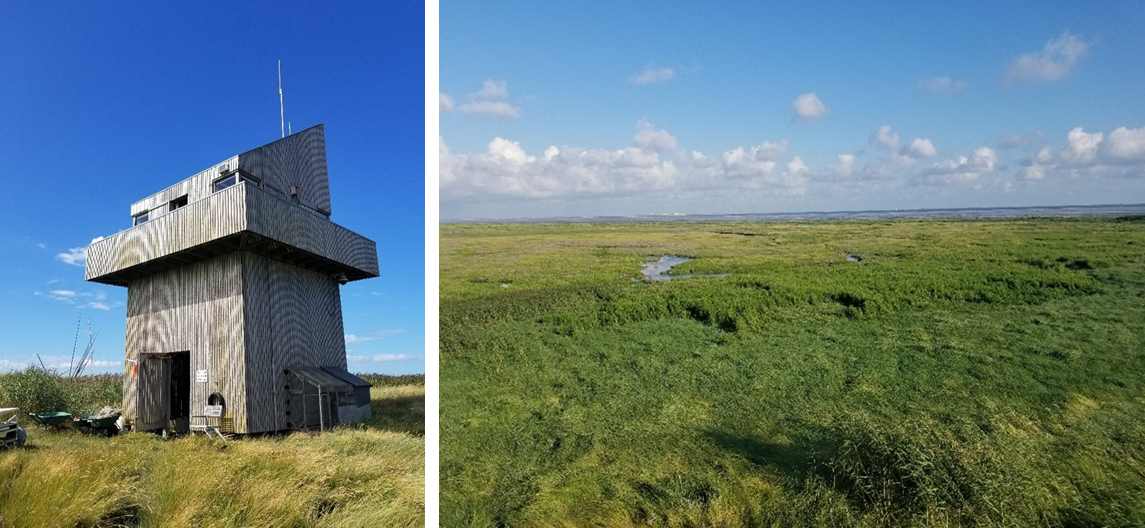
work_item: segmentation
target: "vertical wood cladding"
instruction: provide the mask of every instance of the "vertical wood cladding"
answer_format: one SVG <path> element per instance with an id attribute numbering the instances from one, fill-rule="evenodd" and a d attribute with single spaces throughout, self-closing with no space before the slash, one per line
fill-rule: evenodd
<path id="1" fill-rule="evenodd" d="M 235 156 L 227 160 L 177 183 L 161 191 L 131 205 L 130 213 L 133 217 L 144 212 L 149 212 L 149 218 L 153 220 L 170 212 L 168 206 L 171 201 L 182 196 L 187 196 L 188 204 L 196 202 L 211 195 L 213 190 L 213 183 L 225 170 L 232 170 L 238 166 L 238 157 Z"/>
<path id="2" fill-rule="evenodd" d="M 323 125 L 317 125 L 261 147 L 249 151 L 238 156 L 239 169 L 259 178 L 267 185 L 282 191 L 289 197 L 290 185 L 297 186 L 298 198 L 301 203 L 329 215 L 331 211 L 329 184 Z"/>
<path id="3" fill-rule="evenodd" d="M 328 366 L 347 367 L 339 287 L 335 274 L 353 280 L 379 275 L 376 243 L 328 220 L 330 201 L 323 127 L 319 125 L 224 161 L 130 206 L 132 215 L 149 212 L 149 221 L 88 245 L 86 279 L 128 287 L 123 415 L 145 427 L 163 426 L 171 363 L 162 356 L 185 352 L 190 364 L 190 415 L 202 415 L 210 394 L 219 392 L 226 401 L 223 423 L 239 434 L 287 429 L 285 369 Z M 213 183 L 221 174 L 237 170 L 261 181 L 241 183 L 214 193 Z M 170 212 L 170 201 L 186 196 L 188 204 Z M 206 382 L 196 381 L 196 371 L 206 371 Z M 289 197 L 291 186 L 297 187 L 297 199 Z"/>
<path id="4" fill-rule="evenodd" d="M 329 215 L 331 207 L 323 125 L 317 125 L 282 139 L 230 158 L 131 205 L 130 210 L 131 217 L 149 211 L 149 218 L 153 220 L 170 212 L 168 206 L 171 201 L 186 195 L 190 204 L 212 195 L 214 181 L 227 171 L 238 169 L 260 179 L 267 186 L 283 196 L 289 196 L 291 184 L 297 187 L 299 202 Z"/>
<path id="5" fill-rule="evenodd" d="M 378 270 L 376 245 L 373 241 L 328 220 L 308 212 L 270 194 L 251 189 L 246 195 L 246 225 L 248 231 L 321 256 L 377 276 Z"/>
<path id="6" fill-rule="evenodd" d="M 224 237 L 236 234 L 246 229 L 246 185 L 237 185 L 212 195 L 209 199 L 197 201 L 172 213 L 90 244 L 87 252 L 86 279 L 91 279 L 148 262 L 155 259 L 202 245 Z"/>
<path id="7" fill-rule="evenodd" d="M 137 362 L 141 370 L 147 366 L 146 355 L 190 351 L 191 372 L 208 370 L 208 382 L 191 384 L 191 414 L 201 414 L 211 393 L 218 392 L 226 398 L 228 418 L 232 419 L 237 433 L 249 432 L 246 428 L 246 387 L 245 383 L 242 278 L 242 256 L 236 252 L 142 278 L 132 282 L 128 290 L 128 303 L 126 346 L 127 359 Z M 126 418 L 136 418 L 139 412 L 149 407 L 136 401 L 136 397 L 161 397 L 157 392 L 144 387 L 141 377 L 134 380 L 134 391 L 124 390 L 124 413 Z M 128 360 L 126 375 L 131 378 L 134 365 Z"/>
<path id="8" fill-rule="evenodd" d="M 273 430 L 287 427 L 284 369 L 296 367 L 340 366 L 345 369 L 346 359 L 339 286 L 332 277 L 300 268 L 248 252 L 243 252 L 243 293 L 245 301 L 245 315 L 247 367 L 246 379 L 249 426 L 252 431 Z"/>
<path id="9" fill-rule="evenodd" d="M 314 254 L 373 276 L 378 276 L 376 243 L 354 232 L 249 184 L 238 184 L 162 217 L 90 244 L 87 252 L 86 279 L 91 280 L 163 259 L 227 237 L 245 232 L 253 233 Z M 184 260 L 194 255 L 181 255 Z"/>

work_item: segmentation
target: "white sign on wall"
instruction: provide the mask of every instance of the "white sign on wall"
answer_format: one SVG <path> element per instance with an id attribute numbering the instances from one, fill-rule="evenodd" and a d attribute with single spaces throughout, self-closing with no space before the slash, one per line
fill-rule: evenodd
<path id="1" fill-rule="evenodd" d="M 208 381 L 207 374 L 207 370 L 196 370 L 196 383 L 205 383 Z"/>

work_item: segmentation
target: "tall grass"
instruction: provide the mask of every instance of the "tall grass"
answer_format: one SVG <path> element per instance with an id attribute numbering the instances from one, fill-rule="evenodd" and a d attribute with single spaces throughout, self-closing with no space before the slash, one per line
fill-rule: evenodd
<path id="1" fill-rule="evenodd" d="M 81 414 L 89 414 L 105 406 L 119 407 L 122 402 L 122 376 L 112 374 L 88 375 L 73 377 L 63 376 L 52 370 L 30 365 L 23 371 L 0 374 L 0 405 L 19 407 L 22 411 L 34 413 L 60 411 Z"/>
<path id="2" fill-rule="evenodd" d="M 424 525 L 424 379 L 410 378 L 411 384 L 395 384 L 393 377 L 378 377 L 371 394 L 374 416 L 365 424 L 343 425 L 318 436 L 305 433 L 234 440 L 226 444 L 200 436 L 168 440 L 141 432 L 106 439 L 66 431 L 58 432 L 29 427 L 27 447 L 0 453 L 0 512 L 4 525 L 31 526 L 420 526 Z"/>
<path id="3" fill-rule="evenodd" d="M 1145 407 L 1145 226 L 1137 221 L 1027 220 L 595 225 L 449 225 L 441 232 L 441 516 L 446 526 L 793 526 L 797 525 L 900 526 L 1145 525 L 1145 428 L 1139 418 Z M 640 264 L 666 254 L 693 256 L 678 272 L 730 276 L 648 284 L 640 279 Z M 846 254 L 862 254 L 862 262 L 847 262 Z"/>

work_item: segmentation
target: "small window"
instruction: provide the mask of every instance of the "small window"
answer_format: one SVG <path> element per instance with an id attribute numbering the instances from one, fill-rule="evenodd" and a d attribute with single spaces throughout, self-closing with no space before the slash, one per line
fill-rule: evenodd
<path id="1" fill-rule="evenodd" d="M 214 184 L 214 193 L 230 187 L 236 184 L 237 178 L 238 177 L 234 174 L 231 175 L 216 181 Z"/>
<path id="2" fill-rule="evenodd" d="M 149 211 L 140 214 L 133 217 L 133 225 L 136 226 L 146 223 L 148 221 Z"/>
<path id="3" fill-rule="evenodd" d="M 169 202 L 169 211 L 174 211 L 180 208 L 185 207 L 188 203 L 188 199 L 187 194 Z"/>
<path id="4" fill-rule="evenodd" d="M 240 177 L 240 181 L 244 182 L 248 182 L 252 184 L 261 188 L 262 184 L 261 180 L 255 177 L 243 174 Z"/>

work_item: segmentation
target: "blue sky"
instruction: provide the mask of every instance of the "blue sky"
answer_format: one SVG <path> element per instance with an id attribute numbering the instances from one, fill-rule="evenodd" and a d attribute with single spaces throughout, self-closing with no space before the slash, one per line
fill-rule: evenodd
<path id="1" fill-rule="evenodd" d="M 917 3 L 720 3 L 616 3 L 450 2 L 440 4 L 440 218 L 457 219 L 616 214 L 707 213 L 1089 204 L 1145 202 L 1145 6 L 1137 2 Z"/>
<path id="2" fill-rule="evenodd" d="M 362 372 L 404 373 L 425 372 L 424 307 L 424 9 L 422 5 L 364 3 L 336 4 L 257 2 L 208 2 L 185 6 L 150 2 L 117 3 L 112 7 L 87 2 L 0 3 L 0 237 L 0 371 L 24 367 L 39 353 L 48 365 L 68 363 L 78 318 L 99 332 L 92 372 L 122 371 L 127 289 L 83 282 L 82 250 L 94 237 L 111 235 L 130 226 L 129 204 L 227 158 L 280 137 L 276 60 L 282 60 L 286 118 L 295 130 L 325 123 L 334 221 L 377 242 L 382 277 L 344 285 L 342 295 L 350 370 Z"/>

